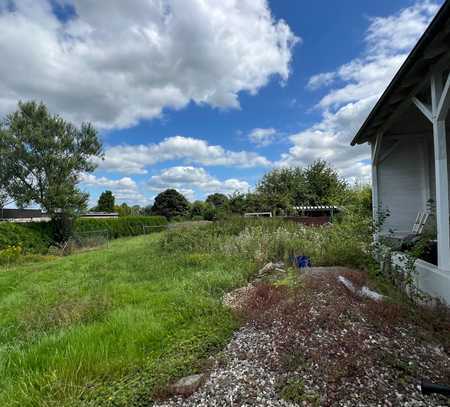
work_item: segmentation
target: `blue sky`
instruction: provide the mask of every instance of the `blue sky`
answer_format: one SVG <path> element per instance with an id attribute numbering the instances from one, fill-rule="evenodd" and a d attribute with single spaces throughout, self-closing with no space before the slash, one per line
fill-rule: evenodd
<path id="1" fill-rule="evenodd" d="M 250 190 L 264 173 L 277 166 L 307 165 L 319 158 L 327 159 L 349 182 L 368 181 L 370 176 L 367 146 L 350 148 L 350 140 L 438 8 L 440 1 L 428 0 L 348 0 L 337 2 L 333 0 L 311 2 L 280 0 L 113 0 L 92 2 L 85 0 L 0 0 L 0 48 L 4 57 L 0 62 L 0 113 L 5 114 L 14 109 L 17 100 L 35 99 L 44 101 L 51 110 L 75 122 L 92 121 L 99 129 L 105 148 L 105 157 L 94 174 L 83 174 L 81 187 L 89 192 L 93 203 L 102 190 L 111 189 L 121 203 L 148 205 L 159 191 L 173 187 L 183 192 L 191 200 L 204 198 L 208 193 Z"/>

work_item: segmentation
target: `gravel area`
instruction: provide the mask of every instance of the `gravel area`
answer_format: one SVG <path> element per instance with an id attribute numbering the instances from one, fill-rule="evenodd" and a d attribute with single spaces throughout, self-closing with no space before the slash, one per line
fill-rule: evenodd
<path id="1" fill-rule="evenodd" d="M 450 383 L 450 355 L 447 346 L 434 340 L 436 333 L 431 331 L 430 325 L 406 318 L 397 306 L 357 298 L 336 283 L 336 272 L 309 275 L 296 290 L 264 284 L 246 287 L 241 293 L 245 293 L 245 304 L 238 303 L 246 309 L 247 323 L 235 333 L 229 345 L 216 357 L 205 384 L 189 398 L 176 397 L 154 404 L 158 406 L 316 406 L 449 406 L 450 402 L 442 396 L 423 397 L 419 387 L 421 378 L 436 382 Z M 361 282 L 360 276 L 350 272 L 345 275 L 357 285 Z"/>
<path id="2" fill-rule="evenodd" d="M 159 407 L 180 406 L 278 406 L 283 407 L 296 406 L 294 404 L 278 399 L 275 387 L 278 377 L 278 372 L 272 369 L 271 365 L 279 356 L 276 349 L 273 345 L 277 329 L 275 328 L 262 331 L 251 323 L 249 323 L 234 334 L 233 338 L 224 351 L 216 358 L 215 365 L 209 373 L 209 378 L 199 391 L 188 398 L 184 399 L 180 397 L 154 404 Z"/>

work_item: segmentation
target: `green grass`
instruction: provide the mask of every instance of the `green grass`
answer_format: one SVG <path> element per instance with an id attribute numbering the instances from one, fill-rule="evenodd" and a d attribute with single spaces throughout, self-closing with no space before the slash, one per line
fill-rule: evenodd
<path id="1" fill-rule="evenodd" d="M 0 406 L 47 406 L 106 405 L 110 406 L 151 405 L 152 397 L 162 392 L 169 380 L 201 369 L 201 360 L 225 344 L 237 323 L 219 301 L 224 291 L 244 284 L 253 268 L 251 263 L 234 257 L 201 253 L 163 251 L 159 243 L 160 235 L 150 235 L 113 241 L 108 248 L 78 254 L 49 261 L 0 270 Z"/>

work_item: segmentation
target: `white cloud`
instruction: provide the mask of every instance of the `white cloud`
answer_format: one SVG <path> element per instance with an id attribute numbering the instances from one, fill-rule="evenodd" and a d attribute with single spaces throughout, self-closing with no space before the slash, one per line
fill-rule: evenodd
<path id="1" fill-rule="evenodd" d="M 436 1 L 426 0 L 416 2 L 413 6 L 401 10 L 400 13 L 386 17 L 377 17 L 372 19 L 366 38 L 368 46 L 368 53 L 373 54 L 382 55 L 402 53 L 408 52 L 416 43 L 419 36 L 424 32 L 428 25 L 432 16 L 438 11 L 439 7 Z"/>
<path id="2" fill-rule="evenodd" d="M 134 125 L 141 119 L 159 117 L 164 108 L 181 109 L 191 101 L 221 108 L 239 108 L 238 94 L 244 91 L 254 95 L 276 75 L 284 82 L 288 79 L 293 47 L 298 40 L 284 20 L 275 20 L 271 13 L 267 0 L 110 0 L 106 1 L 62 0 L 58 3 L 74 7 L 74 15 L 65 22 L 60 21 L 53 12 L 50 0 L 12 0 L 11 7 L 0 7 L 0 46 L 2 53 L 0 60 L 0 114 L 14 110 L 18 99 L 41 99 L 53 110 L 76 122 L 88 120 L 103 128 L 121 128 Z"/>
<path id="3" fill-rule="evenodd" d="M 91 187 L 105 189 L 112 191 L 117 203 L 125 202 L 131 205 L 137 204 L 143 206 L 150 204 L 153 200 L 141 193 L 137 184 L 134 180 L 128 177 L 124 177 L 119 179 L 112 179 L 105 177 L 97 177 L 96 175 L 84 173 L 80 175 L 80 182 L 83 187 Z M 95 205 L 96 201 L 95 198 L 91 203 L 91 205 Z M 92 195 L 91 200 L 94 198 Z"/>
<path id="4" fill-rule="evenodd" d="M 249 140 L 254 144 L 259 147 L 264 147 L 269 145 L 273 143 L 277 137 L 277 133 L 276 129 L 272 128 L 254 128 L 249 134 Z"/>
<path id="5" fill-rule="evenodd" d="M 132 179 L 128 177 L 124 177 L 120 179 L 114 180 L 104 177 L 98 177 L 92 174 L 83 174 L 79 177 L 81 182 L 87 185 L 115 189 L 132 190 L 136 190 L 137 186 L 136 182 Z"/>
<path id="6" fill-rule="evenodd" d="M 198 191 L 208 194 L 216 192 L 226 193 L 241 192 L 246 192 L 250 189 L 250 185 L 245 181 L 234 179 L 229 179 L 222 181 L 206 172 L 204 168 L 189 166 L 176 166 L 161 171 L 161 173 L 151 177 L 148 183 L 149 188 L 154 191 L 159 192 L 169 188 L 173 188 L 182 192 L 183 190 Z"/>
<path id="7" fill-rule="evenodd" d="M 247 168 L 260 166 L 265 167 L 271 165 L 270 161 L 264 157 L 252 152 L 242 151 L 238 152 L 226 150 L 222 147 L 218 145 L 209 145 L 207 141 L 194 138 L 179 136 L 176 136 L 165 139 L 158 144 L 136 145 L 121 145 L 112 147 L 106 150 L 104 161 L 98 161 L 100 168 L 109 171 L 115 171 L 130 174 L 144 174 L 147 172 L 146 167 L 161 162 L 172 160 L 182 160 L 187 163 L 195 163 L 210 166 L 237 166 Z"/>
<path id="8" fill-rule="evenodd" d="M 407 52 L 412 48 L 438 9 L 436 2 L 420 1 L 392 16 L 372 18 L 365 37 L 366 48 L 361 56 L 340 67 L 336 71 L 313 76 L 309 82 L 311 89 L 337 81 L 343 85 L 330 90 L 318 103 L 317 108 L 321 110 L 322 118 L 318 123 L 290 137 L 293 146 L 282 156 L 277 165 L 306 165 L 317 159 L 326 159 L 334 166 L 350 181 L 357 179 L 370 179 L 369 150 L 367 146 L 350 147 L 351 140 L 386 87 L 407 56 Z"/>
<path id="9" fill-rule="evenodd" d="M 332 84 L 336 78 L 336 73 L 334 72 L 329 72 L 325 73 L 321 73 L 316 75 L 314 75 L 309 79 L 307 86 L 308 89 L 314 90 L 319 89 L 319 88 L 324 86 L 328 86 Z"/>

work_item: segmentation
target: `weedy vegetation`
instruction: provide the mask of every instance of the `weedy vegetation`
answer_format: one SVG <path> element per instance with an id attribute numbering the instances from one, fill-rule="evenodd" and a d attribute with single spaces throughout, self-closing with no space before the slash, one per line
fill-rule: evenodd
<path id="1" fill-rule="evenodd" d="M 292 256 L 305 254 L 311 257 L 314 265 L 337 265 L 372 268 L 372 225 L 366 218 L 349 212 L 332 226 L 310 228 L 276 219 L 257 220 L 238 218 L 206 225 L 170 229 L 160 233 L 114 240 L 107 247 L 51 259 L 45 262 L 5 267 L 0 266 L 0 406 L 150 406 L 154 400 L 167 395 L 168 384 L 177 378 L 201 371 L 207 357 L 221 349 L 242 320 L 221 304 L 223 295 L 234 288 L 245 286 L 263 263 L 274 260 L 290 261 Z M 288 315 L 304 315 L 310 305 L 304 292 L 315 287 L 296 287 L 291 278 L 277 285 L 260 285 L 247 305 L 248 317 L 255 317 L 282 304 L 292 310 Z M 302 390 L 301 383 L 284 383 L 280 391 L 285 399 L 317 402 L 316 395 Z M 333 321 L 343 311 L 344 303 L 328 307 L 315 323 L 319 328 L 334 314 Z M 374 321 L 384 311 L 391 318 L 397 318 L 396 309 L 381 310 L 367 309 Z M 303 293 L 302 301 L 286 303 L 282 300 L 298 292 Z M 348 376 L 349 371 L 341 372 L 337 363 L 333 377 Z M 9 247 L 6 256 L 15 256 L 15 249 Z M 359 369 L 355 361 L 348 369 Z M 310 323 L 304 329 L 313 329 Z"/>

